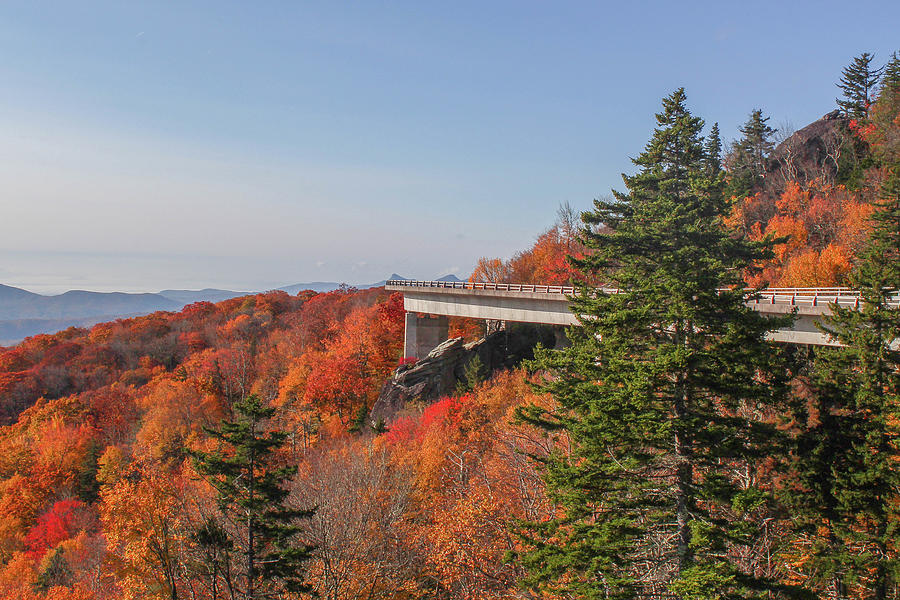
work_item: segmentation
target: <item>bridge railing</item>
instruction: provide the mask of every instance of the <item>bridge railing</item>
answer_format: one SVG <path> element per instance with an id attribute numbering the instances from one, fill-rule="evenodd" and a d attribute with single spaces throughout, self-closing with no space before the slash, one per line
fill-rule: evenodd
<path id="1" fill-rule="evenodd" d="M 572 295 L 576 292 L 573 286 L 559 286 L 478 282 L 460 281 L 425 281 L 403 280 L 388 280 L 385 285 L 413 287 L 443 288 L 458 289 L 487 290 L 517 292 L 525 292 Z"/>
<path id="2" fill-rule="evenodd" d="M 860 292 L 846 287 L 827 287 L 825 288 L 769 288 L 759 291 L 754 303 L 787 304 L 794 306 L 825 306 L 835 303 L 841 306 L 858 308 L 860 303 Z M 564 286 L 500 283 L 460 281 L 429 281 L 407 280 L 390 280 L 385 284 L 399 287 L 463 289 L 539 293 L 562 295 L 574 295 L 576 289 L 572 286 Z M 893 307 L 900 307 L 900 291 L 894 293 L 889 305 Z M 616 288 L 601 288 L 608 293 L 617 293 Z"/>
<path id="3" fill-rule="evenodd" d="M 832 287 L 834 288 L 767 288 L 758 292 L 758 297 L 754 300 L 755 304 L 767 303 L 772 304 L 788 304 L 794 306 L 825 306 L 831 304 L 858 308 L 860 303 L 860 292 L 847 288 Z"/>

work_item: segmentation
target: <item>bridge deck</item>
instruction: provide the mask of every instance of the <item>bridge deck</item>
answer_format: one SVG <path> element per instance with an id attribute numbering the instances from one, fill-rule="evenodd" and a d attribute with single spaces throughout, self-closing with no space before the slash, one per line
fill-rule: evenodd
<path id="1" fill-rule="evenodd" d="M 574 287 L 562 286 L 469 282 L 391 280 L 386 283 L 386 290 L 403 292 L 405 308 L 408 312 L 507 321 L 539 323 L 554 325 L 578 325 L 577 321 L 570 309 L 569 297 L 575 293 Z M 755 300 L 748 302 L 749 306 L 763 313 L 780 314 L 795 312 L 798 316 L 792 328 L 773 332 L 768 337 L 778 342 L 819 345 L 836 345 L 835 341 L 819 331 L 815 324 L 817 317 L 831 314 L 830 306 L 835 303 L 841 306 L 859 308 L 860 292 L 844 288 L 769 288 L 760 292 Z M 606 293 L 616 293 L 616 289 L 604 288 Z M 900 306 L 900 295 L 892 305 Z"/>

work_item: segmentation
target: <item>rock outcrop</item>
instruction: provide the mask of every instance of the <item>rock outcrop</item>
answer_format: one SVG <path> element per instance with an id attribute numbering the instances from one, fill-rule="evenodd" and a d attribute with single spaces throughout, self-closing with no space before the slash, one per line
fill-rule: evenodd
<path id="1" fill-rule="evenodd" d="M 518 324 L 506 330 L 495 333 L 475 342 L 465 343 L 462 337 L 449 339 L 435 348 L 424 358 L 413 364 L 400 366 L 385 384 L 370 413 L 369 422 L 373 425 L 380 422 L 387 423 L 403 408 L 410 403 L 429 403 L 455 391 L 457 382 L 463 379 L 466 366 L 477 356 L 487 373 L 516 366 L 523 360 L 533 357 L 533 349 L 539 343 L 552 348 L 557 341 L 553 327 Z"/>
<path id="2" fill-rule="evenodd" d="M 790 135 L 775 148 L 769 160 L 768 174 L 763 183 L 761 191 L 776 197 L 784 191 L 785 182 L 794 181 L 805 184 L 817 178 L 832 182 L 837 176 L 843 153 L 852 152 L 852 139 L 849 127 L 849 119 L 836 110 Z"/>

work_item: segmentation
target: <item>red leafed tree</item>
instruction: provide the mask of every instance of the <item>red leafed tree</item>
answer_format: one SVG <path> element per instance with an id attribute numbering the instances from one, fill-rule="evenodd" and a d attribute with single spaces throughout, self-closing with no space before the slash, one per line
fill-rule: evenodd
<path id="1" fill-rule="evenodd" d="M 356 308 L 339 326 L 337 336 L 326 342 L 324 351 L 312 351 L 306 359 L 311 366 L 304 391 L 304 399 L 324 412 L 336 413 L 343 421 L 352 417 L 363 407 L 370 406 L 378 392 L 384 379 L 396 365 L 399 358 L 403 327 L 403 316 L 402 297 L 395 293 L 386 302 L 367 308 Z"/>
<path id="2" fill-rule="evenodd" d="M 304 348 L 316 348 L 321 349 L 324 343 L 335 331 L 334 326 L 345 318 L 351 309 L 351 295 L 343 290 L 337 290 L 332 292 L 315 295 L 305 302 L 301 308 L 300 331 L 300 340 Z"/>
<path id="3" fill-rule="evenodd" d="M 26 554 L 35 560 L 39 560 L 47 550 L 54 547 L 59 543 L 71 537 L 76 533 L 89 527 L 94 519 L 90 509 L 85 503 L 72 498 L 56 502 L 50 509 L 39 517 L 37 522 L 28 532 L 25 539 Z"/>

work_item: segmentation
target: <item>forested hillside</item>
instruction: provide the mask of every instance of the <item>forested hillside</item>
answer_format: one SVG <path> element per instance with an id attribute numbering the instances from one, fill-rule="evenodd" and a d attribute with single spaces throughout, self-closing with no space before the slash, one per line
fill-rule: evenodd
<path id="1" fill-rule="evenodd" d="M 770 118 L 760 109 L 753 109 L 740 130 L 743 137 L 725 145 L 719 138 L 718 123 L 710 127 L 708 140 L 716 160 L 721 162 L 727 174 L 725 193 L 732 205 L 724 223 L 739 236 L 758 241 L 767 237 L 784 239 L 772 257 L 755 265 L 761 268 L 747 272 L 746 281 L 752 286 L 819 287 L 847 285 L 852 263 L 869 231 L 868 218 L 899 151 L 900 126 L 897 122 L 898 100 L 890 91 L 900 76 L 895 58 L 878 68 L 867 54 L 864 63 L 849 66 L 841 85 L 847 88 L 844 107 L 797 131 L 780 131 L 769 125 Z M 560 207 L 557 223 L 538 237 L 533 246 L 508 259 L 481 257 L 472 276 L 473 280 L 561 284 L 585 277 L 563 258 L 566 254 L 578 257 L 585 251 L 578 237 L 579 219 L 568 204 Z M 606 224 L 597 224 L 594 229 L 602 230 Z"/>
<path id="2" fill-rule="evenodd" d="M 900 336 L 900 317 L 888 304 L 900 278 L 900 64 L 895 56 L 881 71 L 864 54 L 843 72 L 840 111 L 777 142 L 763 112 L 753 109 L 739 139 L 723 148 L 717 129 L 690 113 L 683 89 L 664 99 L 654 132 L 616 198 L 599 200 L 583 216 L 564 206 L 555 225 L 514 258 L 481 258 L 472 280 L 618 285 L 622 295 L 580 294 L 575 302 L 586 326 L 570 332 L 570 348 L 544 351 L 518 369 L 487 374 L 473 363 L 455 395 L 412 402 L 388 423 L 373 423 L 367 414 L 402 357 L 403 298 L 380 289 L 265 293 L 32 337 L 0 354 L 0 598 L 103 600 L 117 598 L 201 599 L 290 598 L 364 599 L 617 598 L 897 598 L 900 594 L 897 527 L 900 498 L 900 358 L 891 341 Z M 774 325 L 744 307 L 747 285 L 850 285 L 864 292 L 861 311 L 838 311 L 826 325 L 846 347 L 823 349 L 771 345 L 763 337 Z M 452 331 L 471 338 L 484 334 L 482 323 L 459 321 Z"/>

